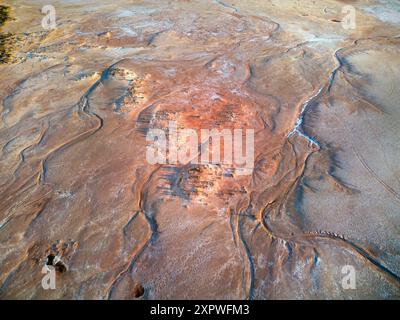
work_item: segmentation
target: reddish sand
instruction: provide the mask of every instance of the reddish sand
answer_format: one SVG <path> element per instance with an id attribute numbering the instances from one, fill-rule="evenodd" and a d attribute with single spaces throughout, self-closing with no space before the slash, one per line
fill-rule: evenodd
<path id="1" fill-rule="evenodd" d="M 399 165 L 400 37 L 399 12 L 395 2 L 369 1 L 100 1 L 57 1 L 57 29 L 45 31 L 41 25 L 43 1 L 7 1 L 13 18 L 2 29 L 16 35 L 10 62 L 0 65 L 0 96 L 2 100 L 0 131 L 0 299 L 39 299 L 321 299 L 400 298 L 400 174 Z M 150 128 L 165 128 L 173 120 L 183 129 L 255 129 L 255 165 L 251 175 L 238 175 L 235 167 L 217 164 L 151 165 L 146 160 L 146 134 Z M 63 267 L 57 269 L 56 290 L 43 290 L 41 270 L 50 257 L 60 257 Z M 342 6 L 352 4 L 356 10 L 356 30 L 342 28 Z M 352 265 L 356 273 L 356 289 L 344 289 L 342 267 Z"/>

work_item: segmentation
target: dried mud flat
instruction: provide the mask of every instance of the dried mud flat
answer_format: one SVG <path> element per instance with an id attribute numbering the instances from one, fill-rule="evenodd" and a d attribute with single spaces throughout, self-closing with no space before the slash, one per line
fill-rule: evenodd
<path id="1" fill-rule="evenodd" d="M 0 95 L 2 103 L 0 129 L 0 299 L 184 299 L 294 299 L 365 298 L 396 299 L 400 298 L 400 143 L 400 18 L 399 6 L 395 1 L 52 1 L 57 13 L 57 29 L 43 30 L 41 9 L 48 1 L 6 1 L 11 18 L 2 29 L 13 36 L 8 62 L 0 65 Z M 255 166 L 251 176 L 239 176 L 234 169 L 219 165 L 151 165 L 146 162 L 146 130 L 165 126 L 171 119 L 186 128 L 255 128 Z M 58 270 L 56 290 L 44 290 L 41 285 L 43 264 L 59 256 L 64 266 Z M 343 4 L 356 7 L 357 29 L 345 30 L 340 24 Z M 356 271 L 356 289 L 346 290 L 342 287 L 342 266 L 353 265 Z"/>

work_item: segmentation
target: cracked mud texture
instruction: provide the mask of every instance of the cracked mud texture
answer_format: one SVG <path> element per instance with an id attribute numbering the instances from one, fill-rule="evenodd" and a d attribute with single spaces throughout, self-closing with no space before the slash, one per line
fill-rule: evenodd
<path id="1" fill-rule="evenodd" d="M 1 31 L 15 35 L 13 54 L 0 68 L 1 121 L 0 126 L 0 299 L 205 299 L 359 299 L 364 298 L 399 299 L 400 295 L 400 126 L 400 15 L 398 1 L 114 1 L 19 1 L 5 1 L 13 20 L 6 22 Z M 238 175 L 233 168 L 222 165 L 149 165 L 146 160 L 146 131 L 167 126 L 172 119 L 182 128 L 251 128 L 255 130 L 255 165 L 252 175 Z M 42 269 L 49 257 L 60 257 L 66 272 L 57 273 L 56 291 L 41 288 Z M 41 7 L 51 2 L 56 9 L 57 29 L 43 30 Z M 356 7 L 356 30 L 342 29 L 342 7 L 348 3 Z M 356 290 L 343 290 L 341 269 L 348 264 L 356 269 Z"/>

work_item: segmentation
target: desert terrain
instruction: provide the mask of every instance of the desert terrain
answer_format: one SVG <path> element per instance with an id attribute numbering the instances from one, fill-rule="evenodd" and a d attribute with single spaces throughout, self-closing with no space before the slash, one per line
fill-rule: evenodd
<path id="1" fill-rule="evenodd" d="M 8 0 L 1 3 L 0 122 L 0 299 L 400 299 L 400 5 L 398 1 L 224 0 L 177 1 L 151 0 L 58 1 Z M 150 164 L 146 158 L 148 143 L 146 135 L 150 130 L 167 128 L 172 121 L 184 129 L 254 129 L 254 167 L 249 175 L 238 174 L 240 168 L 219 163 L 199 164 Z M 43 267 L 57 262 L 56 289 L 46 290 L 42 287 Z M 55 10 L 55 28 L 45 28 L 42 7 L 52 5 Z M 343 287 L 343 266 L 351 266 L 355 272 L 355 288 Z M 355 8 L 355 28 L 344 28 L 344 6 Z"/>

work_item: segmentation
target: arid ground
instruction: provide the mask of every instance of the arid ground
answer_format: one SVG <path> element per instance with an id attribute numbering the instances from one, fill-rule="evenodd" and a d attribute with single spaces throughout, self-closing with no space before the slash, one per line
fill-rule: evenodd
<path id="1" fill-rule="evenodd" d="M 220 0 L 179 1 L 137 0 L 39 0 L 9 0 L 2 2 L 0 49 L 0 299 L 400 299 L 400 1 Z M 238 168 L 221 163 L 199 164 L 151 164 L 146 160 L 148 130 L 166 128 L 174 120 L 181 129 L 254 129 L 254 167 L 250 175 L 238 175 Z M 44 290 L 42 270 L 45 265 L 56 264 L 56 289 Z M 56 28 L 46 28 L 42 7 L 49 4 L 55 8 Z M 346 28 L 345 5 L 355 9 L 355 26 Z"/>

